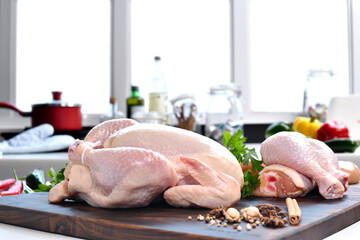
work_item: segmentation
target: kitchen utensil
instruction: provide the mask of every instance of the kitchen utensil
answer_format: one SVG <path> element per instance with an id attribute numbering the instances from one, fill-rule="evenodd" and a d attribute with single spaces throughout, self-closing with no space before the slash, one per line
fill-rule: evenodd
<path id="1" fill-rule="evenodd" d="M 55 130 L 63 131 L 82 130 L 82 123 L 81 106 L 78 104 L 70 104 L 66 103 L 61 100 L 61 96 L 62 92 L 58 91 L 52 91 L 53 101 L 48 103 L 32 104 L 32 112 L 26 112 L 22 111 L 18 108 L 10 103 L 4 102 L 0 102 L 0 108 L 6 108 L 14 110 L 18 112 L 22 116 L 26 117 L 31 115 L 32 121 L 32 127 L 34 127 L 44 123 L 48 123 L 52 125 Z"/>
<path id="2" fill-rule="evenodd" d="M 210 88 L 210 100 L 206 114 L 206 121 L 205 132 L 206 136 L 210 137 L 218 142 L 222 142 L 223 134 L 224 132 L 228 131 L 232 134 L 235 134 L 239 129 L 243 130 L 243 108 L 240 99 L 241 91 L 240 87 L 234 84 L 227 84 L 215 86 Z"/>
<path id="3" fill-rule="evenodd" d="M 174 114 L 178 121 L 178 126 L 181 128 L 192 131 L 195 131 L 196 126 L 196 122 L 197 108 L 196 104 L 194 103 L 195 99 L 193 95 L 184 94 L 177 97 L 171 100 L 171 103 L 173 107 Z"/>

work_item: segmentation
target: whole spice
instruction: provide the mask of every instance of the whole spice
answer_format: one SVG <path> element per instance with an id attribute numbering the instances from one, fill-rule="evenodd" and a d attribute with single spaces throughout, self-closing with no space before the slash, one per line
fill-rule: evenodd
<path id="1" fill-rule="evenodd" d="M 204 215 L 203 217 L 200 213 L 197 217 L 198 222 L 199 221 L 203 221 L 204 219 Z"/>
<path id="2" fill-rule="evenodd" d="M 299 223 L 301 219 L 301 211 L 299 206 L 296 200 L 296 199 L 287 198 L 286 201 L 287 206 L 289 215 L 289 220 L 291 225 L 295 225 L 299 224 Z"/>
<path id="3" fill-rule="evenodd" d="M 269 203 L 265 203 L 263 204 L 259 204 L 255 206 L 259 209 L 260 214 L 264 216 L 268 216 L 269 215 L 269 211 L 274 210 L 277 212 L 283 211 L 282 210 L 282 208 L 276 205 L 268 204 Z"/>
<path id="4" fill-rule="evenodd" d="M 271 217 L 264 217 L 263 221 L 264 223 L 264 225 L 276 228 L 277 227 L 284 227 L 286 223 L 288 223 L 287 219 L 283 219 L 279 217 L 273 216 L 269 216 Z"/>
<path id="5" fill-rule="evenodd" d="M 245 220 L 251 223 L 255 222 L 256 220 L 257 219 L 261 217 L 261 215 L 258 208 L 256 207 L 250 206 L 250 207 L 242 209 L 241 211 L 243 214 Z"/>
<path id="6" fill-rule="evenodd" d="M 224 212 L 225 217 L 228 222 L 237 222 L 240 218 L 240 214 L 238 210 L 234 208 L 230 208 L 228 209 L 227 209 L 225 213 Z"/>
<path id="7" fill-rule="evenodd" d="M 212 209 L 209 213 L 209 214 L 214 215 L 216 216 L 213 216 L 219 218 L 224 217 L 224 214 L 228 209 L 231 205 L 226 205 L 228 206 L 222 207 L 222 206 L 218 208 Z"/>
<path id="8" fill-rule="evenodd" d="M 287 213 L 283 211 L 281 207 L 275 205 L 264 203 L 266 204 L 260 204 L 255 206 L 259 209 L 259 210 L 262 216 L 261 221 L 262 221 L 262 225 L 266 226 L 275 227 L 281 227 L 285 226 L 288 222 L 286 218 L 284 217 L 287 217 Z"/>

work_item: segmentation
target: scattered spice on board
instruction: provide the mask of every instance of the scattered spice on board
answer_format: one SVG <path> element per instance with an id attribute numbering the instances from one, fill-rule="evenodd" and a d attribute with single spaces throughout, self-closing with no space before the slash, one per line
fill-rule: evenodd
<path id="1" fill-rule="evenodd" d="M 255 206 L 259 209 L 259 210 L 262 216 L 261 220 L 264 224 L 262 225 L 276 228 L 277 227 L 283 227 L 289 222 L 286 218 L 288 214 L 286 212 L 282 211 L 282 208 L 278 206 L 266 203 L 264 204 L 259 204 Z"/>
<path id="2" fill-rule="evenodd" d="M 291 225 L 295 225 L 299 224 L 299 223 L 301 219 L 301 210 L 296 200 L 296 199 L 287 198 L 286 200 L 286 204 L 288 209 L 289 216 L 289 220 Z"/>

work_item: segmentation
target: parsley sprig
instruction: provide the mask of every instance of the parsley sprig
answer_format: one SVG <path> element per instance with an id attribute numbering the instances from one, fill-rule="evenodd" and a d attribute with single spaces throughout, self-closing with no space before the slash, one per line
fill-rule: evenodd
<path id="1" fill-rule="evenodd" d="M 48 191 L 63 180 L 65 179 L 64 174 L 64 172 L 65 168 L 63 168 L 58 172 L 57 172 L 52 168 L 51 167 L 49 171 L 47 171 L 47 175 L 53 179 L 49 182 L 51 183 L 44 184 L 40 184 L 37 186 L 40 188 L 35 191 Z"/>
<path id="2" fill-rule="evenodd" d="M 238 130 L 236 134 L 232 135 L 227 131 L 223 134 L 223 142 L 225 147 L 235 156 L 238 161 L 244 165 L 248 165 L 251 161 L 252 172 L 261 171 L 263 168 L 262 161 L 258 159 L 257 152 L 256 154 L 255 148 L 249 149 L 244 143 L 246 142 L 247 138 L 243 136 L 243 130 Z M 255 175 L 252 175 L 250 170 L 244 172 L 244 185 L 241 191 L 242 197 L 246 197 L 251 196 L 254 190 L 260 185 L 259 174 Z"/>
<path id="3" fill-rule="evenodd" d="M 24 192 L 26 193 L 41 192 L 47 192 L 51 190 L 52 188 L 63 180 L 65 179 L 64 174 L 65 168 L 63 168 L 58 172 L 55 171 L 54 168 L 51 167 L 49 171 L 47 171 L 47 175 L 52 179 L 50 182 L 46 182 L 45 184 L 38 184 L 38 188 L 36 189 L 32 189 L 28 186 L 25 184 L 24 188 Z"/>

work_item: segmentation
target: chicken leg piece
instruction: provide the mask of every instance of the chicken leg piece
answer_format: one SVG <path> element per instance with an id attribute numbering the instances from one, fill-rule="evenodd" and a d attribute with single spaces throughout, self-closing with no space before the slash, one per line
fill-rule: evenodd
<path id="1" fill-rule="evenodd" d="M 329 161 L 327 148 L 316 149 L 307 138 L 303 134 L 295 132 L 280 132 L 266 139 L 261 145 L 260 151 L 264 165 L 280 164 L 294 169 L 300 173 L 314 180 L 318 185 L 320 194 L 327 199 L 331 199 L 342 198 L 345 191 L 343 184 L 335 177 L 328 172 L 328 168 L 322 167 L 328 165 L 333 165 L 333 168 L 338 168 L 331 158 Z"/>
<path id="2" fill-rule="evenodd" d="M 334 153 L 324 142 L 309 138 L 308 140 L 310 143 L 321 167 L 339 180 L 343 185 L 345 189 L 346 192 L 348 188 L 348 186 L 349 174 L 339 169 L 339 165 L 338 160 L 335 154 Z"/>
<path id="3" fill-rule="evenodd" d="M 194 158 L 180 157 L 180 159 L 185 165 L 192 177 L 197 180 L 199 184 L 195 185 L 180 185 L 170 188 L 164 192 L 164 200 L 171 205 L 179 207 L 199 207 L 216 208 L 230 204 L 232 205 L 239 200 L 241 195 L 239 183 L 232 177 L 223 173 L 215 171 L 206 164 Z"/>
<path id="4" fill-rule="evenodd" d="M 281 198 L 292 197 L 299 197 L 304 196 L 314 188 L 316 184 L 313 180 L 299 173 L 295 170 L 291 168 L 281 165 L 277 164 L 273 164 L 266 167 L 259 173 L 260 186 L 254 190 L 253 195 L 263 197 L 277 197 Z"/>

